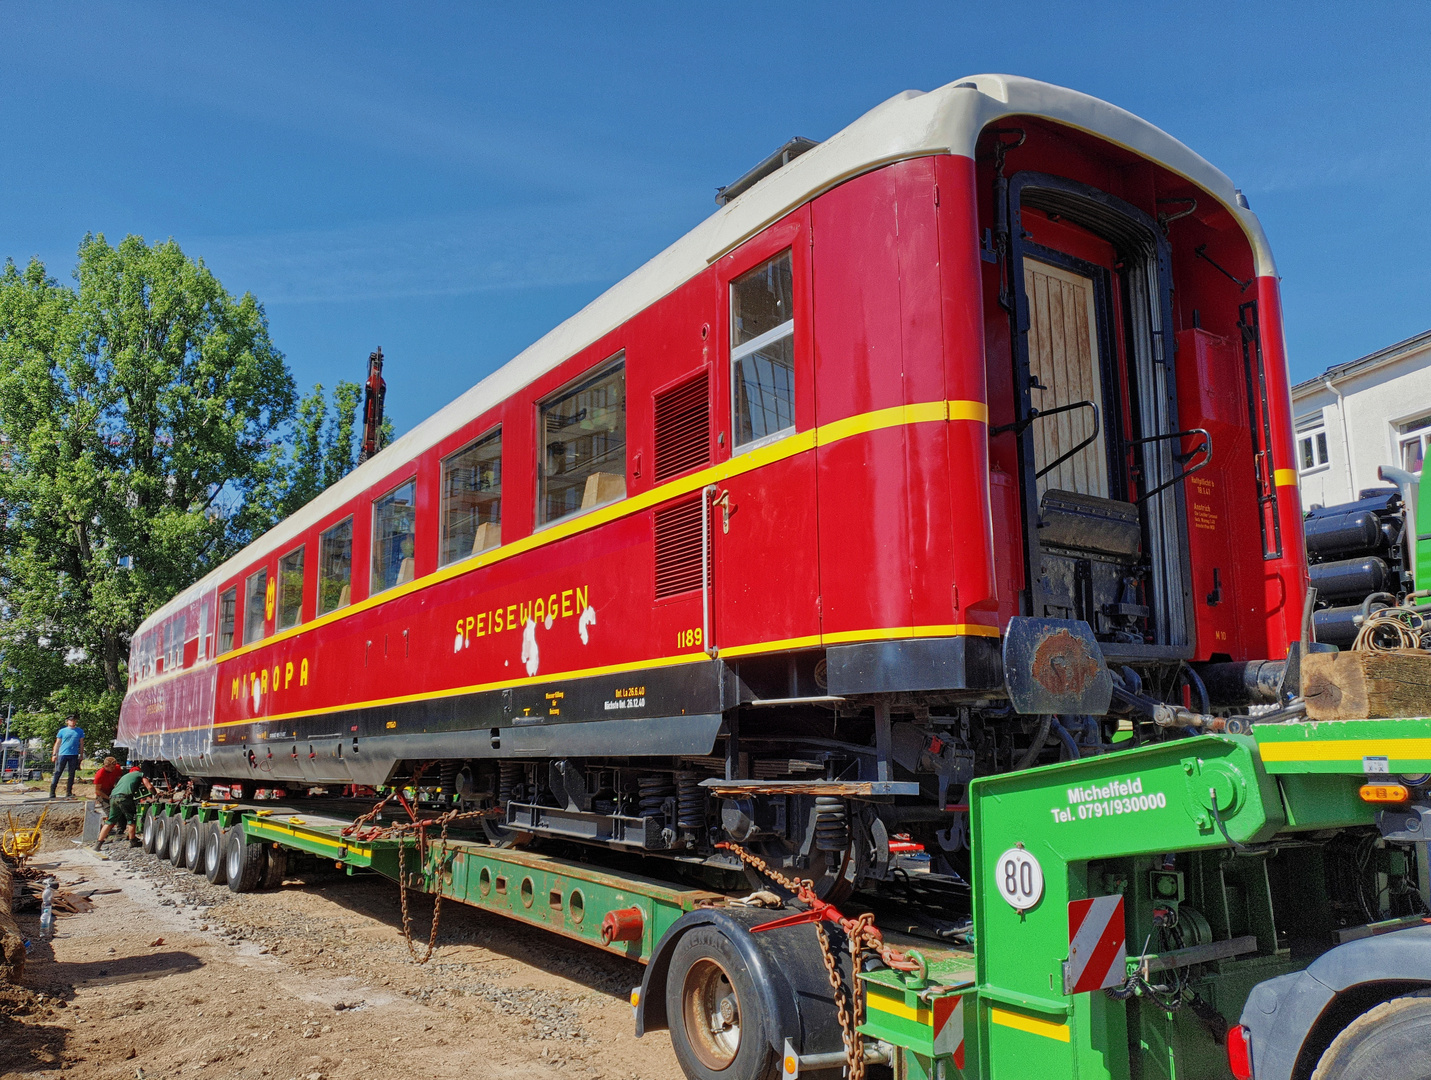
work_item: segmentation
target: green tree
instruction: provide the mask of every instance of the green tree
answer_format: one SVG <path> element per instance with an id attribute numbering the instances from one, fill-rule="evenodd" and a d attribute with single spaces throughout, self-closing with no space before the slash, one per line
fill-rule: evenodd
<path id="1" fill-rule="evenodd" d="M 94 746 L 111 738 L 125 686 L 128 637 L 146 614 L 244 545 L 288 507 L 291 469 L 280 440 L 293 411 L 294 385 L 281 353 L 272 345 L 263 308 L 249 293 L 235 299 L 202 262 L 188 258 L 172 240 L 151 245 L 132 235 L 113 247 L 101 236 L 87 236 L 79 248 L 73 286 L 60 284 L 35 260 L 22 270 L 9 261 L 0 275 L 0 679 L 27 732 L 48 738 L 67 712 L 78 712 Z"/>
<path id="2" fill-rule="evenodd" d="M 362 390 L 358 384 L 341 380 L 334 389 L 331 411 L 322 384 L 318 384 L 300 402 L 291 440 L 287 475 L 280 510 L 284 516 L 297 510 L 349 472 L 355 466 L 357 449 L 356 418 Z"/>

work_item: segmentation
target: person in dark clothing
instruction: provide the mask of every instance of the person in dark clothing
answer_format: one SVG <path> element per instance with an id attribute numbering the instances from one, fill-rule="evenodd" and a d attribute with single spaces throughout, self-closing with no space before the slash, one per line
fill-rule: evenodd
<path id="1" fill-rule="evenodd" d="M 72 797 L 75 776 L 83 753 L 84 730 L 78 726 L 77 718 L 72 715 L 66 719 L 65 726 L 58 732 L 52 753 L 53 770 L 50 798 L 55 798 L 61 773 L 68 769 L 66 788 L 66 798 Z"/>
<path id="2" fill-rule="evenodd" d="M 95 850 L 99 851 L 117 824 L 125 827 L 125 835 L 132 847 L 139 843 L 136 833 L 136 824 L 138 815 L 137 796 L 141 786 L 152 792 L 154 787 L 143 775 L 139 766 L 133 766 L 130 771 L 121 776 L 111 791 L 109 816 L 95 844 Z"/>

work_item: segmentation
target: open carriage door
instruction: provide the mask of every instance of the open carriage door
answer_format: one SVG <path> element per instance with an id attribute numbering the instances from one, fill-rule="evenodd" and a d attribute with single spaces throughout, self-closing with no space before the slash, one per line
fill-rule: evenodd
<path id="1" fill-rule="evenodd" d="M 1113 196 L 1063 178 L 1023 171 L 1008 179 L 1009 283 L 1013 298 L 1015 379 L 1018 415 L 1011 427 L 1018 435 L 1028 592 L 1022 605 L 1029 616 L 1087 622 L 1107 659 L 1129 661 L 1191 656 L 1191 598 L 1181 477 L 1206 461 L 1206 436 L 1177 431 L 1174 393 L 1170 271 L 1166 242 L 1152 219 Z M 1077 255 L 1059 247 L 1059 236 L 1087 235 L 1091 243 Z"/>

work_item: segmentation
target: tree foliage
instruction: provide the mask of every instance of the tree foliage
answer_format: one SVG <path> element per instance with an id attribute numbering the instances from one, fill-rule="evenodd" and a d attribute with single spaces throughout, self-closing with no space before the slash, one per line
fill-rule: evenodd
<path id="1" fill-rule="evenodd" d="M 362 390 L 358 384 L 340 380 L 334 389 L 331 415 L 322 384 L 318 384 L 300 403 L 291 442 L 289 470 L 280 508 L 281 516 L 287 516 L 304 505 L 351 470 L 355 465 L 358 446 L 357 416 Z"/>
<path id="2" fill-rule="evenodd" d="M 320 471 L 289 482 L 312 455 L 285 452 L 280 439 L 293 413 L 295 389 L 283 357 L 270 340 L 265 312 L 252 295 L 230 295 L 202 262 L 188 258 L 172 240 L 151 245 L 132 235 L 113 247 L 101 235 L 84 238 L 71 286 L 54 280 L 37 260 L 22 270 L 9 261 L 0 276 L 0 662 L 4 687 L 32 734 L 48 736 L 67 712 L 78 712 L 94 746 L 111 738 L 125 686 L 129 635 L 148 613 L 248 542 L 307 492 L 350 459 L 324 450 Z M 305 401 L 299 439 L 323 428 L 321 393 Z M 343 387 L 332 444 L 342 442 Z"/>

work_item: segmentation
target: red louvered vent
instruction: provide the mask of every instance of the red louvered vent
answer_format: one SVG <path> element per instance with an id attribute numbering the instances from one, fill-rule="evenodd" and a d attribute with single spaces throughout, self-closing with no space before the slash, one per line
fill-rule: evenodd
<path id="1" fill-rule="evenodd" d="M 700 589 L 702 585 L 702 497 L 657 510 L 654 516 L 655 550 L 655 595 L 657 599 Z"/>
<path id="2" fill-rule="evenodd" d="M 709 463 L 710 457 L 708 373 L 702 373 L 655 396 L 654 461 L 654 481 L 659 484 L 672 477 Z"/>

